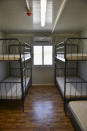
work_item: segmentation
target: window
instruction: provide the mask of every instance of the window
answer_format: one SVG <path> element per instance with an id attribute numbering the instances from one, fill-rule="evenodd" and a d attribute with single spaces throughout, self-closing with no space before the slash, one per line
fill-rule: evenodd
<path id="1" fill-rule="evenodd" d="M 52 46 L 44 46 L 44 65 L 52 65 Z"/>
<path id="2" fill-rule="evenodd" d="M 53 63 L 53 56 L 52 58 L 53 52 L 53 47 L 51 46 L 34 46 L 33 48 L 34 60 L 33 64 L 36 65 L 52 65 Z"/>
<path id="3" fill-rule="evenodd" d="M 34 46 L 34 65 L 42 65 L 42 46 Z"/>

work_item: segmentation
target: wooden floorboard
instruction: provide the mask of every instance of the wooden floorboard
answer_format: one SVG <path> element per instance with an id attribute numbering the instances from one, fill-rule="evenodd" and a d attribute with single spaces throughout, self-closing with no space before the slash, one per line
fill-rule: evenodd
<path id="1" fill-rule="evenodd" d="M 74 131 L 74 129 L 70 120 L 69 116 L 65 116 L 63 108 L 63 101 L 59 92 L 57 88 L 58 87 L 52 86 L 34 86 L 29 89 L 29 91 L 25 100 L 24 107 L 24 111 L 23 113 L 21 107 L 20 103 L 13 103 L 13 104 L 9 102 L 10 103 L 3 103 L 5 104 L 0 103 L 0 131 L 20 131 L 18 130 L 25 131 Z"/>

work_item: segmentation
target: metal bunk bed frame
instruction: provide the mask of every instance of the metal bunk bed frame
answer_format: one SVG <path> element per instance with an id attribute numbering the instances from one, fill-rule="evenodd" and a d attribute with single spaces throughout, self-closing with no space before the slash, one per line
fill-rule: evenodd
<path id="1" fill-rule="evenodd" d="M 77 98 L 75 93 L 75 97 L 71 97 L 71 93 L 70 96 L 70 98 L 67 98 L 66 95 L 66 84 L 69 83 L 76 83 L 76 87 L 79 82 L 81 85 L 81 89 L 82 87 L 82 83 L 83 83 L 87 84 L 87 81 L 83 80 L 84 81 L 68 81 L 70 82 L 66 81 L 67 75 L 67 62 L 73 63 L 71 62 L 76 62 L 76 75 L 78 75 L 78 62 L 81 61 L 87 61 L 87 59 L 83 59 L 83 54 L 84 56 L 83 51 L 83 49 L 81 53 L 82 55 L 82 59 L 78 59 L 79 49 L 79 45 L 77 44 L 72 43 L 74 42 L 74 40 L 79 40 L 77 41 L 82 40 L 87 40 L 87 38 L 78 38 L 74 37 L 76 38 L 69 38 L 62 42 L 57 44 L 57 46 L 55 43 L 55 84 L 56 82 L 56 71 L 62 69 L 60 70 L 64 70 L 64 95 L 63 97 L 62 93 L 60 89 L 59 90 L 64 100 L 64 110 L 66 113 L 67 104 L 68 102 L 74 100 L 74 101 L 77 100 L 87 100 L 87 87 L 86 90 L 86 96 L 82 97 L 80 96 L 78 97 Z M 65 52 L 62 52 L 64 56 L 64 59 L 60 59 L 60 61 L 64 62 L 64 68 L 58 68 L 56 62 L 57 64 L 57 60 L 56 56 L 61 53 L 58 53 L 58 50 L 62 49 L 63 47 L 64 51 Z M 70 46 L 71 50 L 70 54 L 71 52 L 71 59 L 72 57 L 73 51 L 73 47 L 76 48 L 77 58 L 77 60 L 69 59 L 68 61 L 67 56 L 67 47 Z M 69 69 L 71 70 L 75 69 L 73 68 L 73 67 Z M 58 84 L 57 82 L 58 86 L 61 86 Z M 70 41 L 71 43 L 69 43 Z"/>
<path id="2" fill-rule="evenodd" d="M 31 84 L 32 86 L 32 50 L 31 45 L 30 45 L 26 43 L 22 44 L 19 40 L 20 39 L 14 38 L 8 38 L 4 39 L 5 38 L 1 39 L 0 40 L 1 41 L 6 41 L 4 42 L 9 41 L 16 41 L 19 43 L 17 44 L 9 44 L 7 47 L 8 55 L 7 53 L 9 59 L 9 53 L 10 55 L 11 48 L 14 48 L 15 53 L 14 54 L 14 60 L 9 61 L 11 60 L 7 59 L 9 60 L 6 60 L 6 62 L 8 61 L 9 63 L 9 75 L 11 70 L 11 69 L 14 70 L 12 69 L 16 70 L 16 69 L 20 70 L 21 80 L 20 82 L 19 81 L 15 81 L 14 83 L 14 81 L 10 82 L 11 81 L 7 82 L 9 81 L 4 82 L 6 81 L 0 81 L 0 87 L 2 83 L 5 83 L 5 89 L 6 87 L 6 83 L 10 83 L 10 89 L 11 87 L 11 83 L 17 84 L 17 83 L 19 84 L 20 83 L 21 85 L 21 90 L 22 94 L 21 95 L 21 99 L 11 99 L 12 98 L 8 99 L 7 96 L 7 91 L 6 93 L 6 97 L 4 100 L 2 97 L 2 93 L 1 91 L 1 96 L 0 101 L 11 101 L 9 100 L 13 101 L 17 101 L 15 100 L 19 101 L 21 100 L 22 108 L 24 112 L 24 100 L 26 95 L 28 91 L 28 89 L 30 86 Z M 30 53 L 31 57 L 30 55 L 30 59 L 27 60 L 30 60 L 30 68 L 26 66 L 26 61 L 24 56 L 26 55 L 24 54 L 26 54 Z M 16 67 L 12 68 L 11 67 L 11 61 L 17 61 L 18 61 L 20 65 L 17 69 Z M 27 86 L 26 83 L 26 74 L 28 71 L 29 69 L 30 71 L 30 80 L 28 80 Z M 20 57 L 19 60 L 15 60 L 15 55 L 16 51 L 15 47 L 18 48 L 18 53 Z M 3 60 L 0 61 L 0 62 L 3 61 L 5 62 L 4 57 L 5 54 L 4 53 L 3 46 L 2 49 Z M 25 92 L 24 90 L 24 86 L 23 79 L 24 79 L 25 85 Z M 11 98 L 12 96 L 12 88 L 11 90 Z M 22 55 L 23 55 L 24 59 L 22 59 Z M 6 44 L 5 42 L 2 46 L 5 44 Z M 17 91 L 17 86 L 16 89 Z M 24 78 L 25 77 L 25 80 Z"/>

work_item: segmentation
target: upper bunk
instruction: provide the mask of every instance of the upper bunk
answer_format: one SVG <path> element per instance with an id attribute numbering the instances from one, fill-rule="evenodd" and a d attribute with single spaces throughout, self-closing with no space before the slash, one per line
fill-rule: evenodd
<path id="1" fill-rule="evenodd" d="M 87 52 L 84 48 L 84 44 L 87 42 L 87 38 L 68 38 L 68 39 L 60 43 L 59 43 L 55 46 L 56 58 L 58 60 L 63 61 L 61 62 L 72 61 L 86 61 L 87 59 Z"/>
<path id="2" fill-rule="evenodd" d="M 31 59 L 31 46 L 27 43 L 23 43 L 18 40 L 19 39 L 13 38 L 6 38 L 8 39 L 4 38 L 6 39 L 0 39 L 0 61 L 20 61 L 21 59 L 22 62 L 27 60 Z"/>

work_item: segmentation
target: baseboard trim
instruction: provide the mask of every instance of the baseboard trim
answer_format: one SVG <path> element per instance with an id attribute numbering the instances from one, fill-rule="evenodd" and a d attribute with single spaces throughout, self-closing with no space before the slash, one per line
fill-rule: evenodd
<path id="1" fill-rule="evenodd" d="M 55 84 L 32 84 L 32 86 L 55 86 Z"/>

